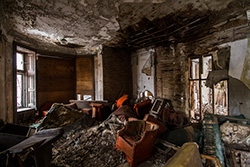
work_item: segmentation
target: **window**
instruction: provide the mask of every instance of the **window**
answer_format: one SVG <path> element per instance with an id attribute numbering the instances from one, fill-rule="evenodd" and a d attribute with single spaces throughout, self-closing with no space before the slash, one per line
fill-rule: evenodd
<path id="1" fill-rule="evenodd" d="M 228 113 L 228 83 L 225 79 L 225 81 L 221 81 L 215 85 L 211 88 L 205 86 L 206 81 L 209 71 L 212 71 L 213 67 L 212 56 L 210 55 L 205 55 L 207 56 L 202 56 L 198 57 L 190 58 L 190 73 L 189 77 L 190 91 L 190 117 L 192 120 L 196 120 L 198 121 L 203 119 L 204 113 L 210 113 L 223 115 L 227 115 Z"/>
<path id="2" fill-rule="evenodd" d="M 25 96 L 24 98 L 25 94 L 25 88 L 24 90 L 25 86 L 24 79 L 23 79 L 25 74 L 24 69 L 24 54 L 20 53 L 17 53 L 16 56 L 16 60 L 17 64 L 16 69 L 17 67 L 17 82 L 16 80 L 17 88 L 17 106 L 18 108 L 22 108 L 26 105 L 24 105 L 25 101 L 24 103 Z"/>
<path id="3" fill-rule="evenodd" d="M 25 109 L 35 109 L 36 107 L 36 90 L 35 81 L 36 77 L 35 72 L 35 53 L 31 51 L 27 51 L 26 49 L 22 49 L 21 47 L 18 47 L 16 54 L 16 91 L 17 107 L 17 111 L 21 111 Z"/>

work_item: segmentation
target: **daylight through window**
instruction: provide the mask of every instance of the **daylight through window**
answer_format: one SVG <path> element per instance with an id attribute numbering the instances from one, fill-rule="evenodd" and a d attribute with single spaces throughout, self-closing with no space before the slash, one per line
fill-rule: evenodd
<path id="1" fill-rule="evenodd" d="M 17 110 L 19 111 L 25 109 L 36 108 L 36 89 L 35 82 L 36 78 L 35 71 L 35 53 L 31 51 L 29 53 L 25 48 L 25 52 L 19 51 L 19 49 L 16 53 L 16 92 L 17 106 Z"/>
<path id="2" fill-rule="evenodd" d="M 205 85 L 206 81 L 209 71 L 212 71 L 213 67 L 212 58 L 211 54 L 206 56 L 202 56 L 193 58 L 190 58 L 190 73 L 189 77 L 190 91 L 190 118 L 193 120 L 198 120 L 198 121 L 203 119 L 204 113 L 210 113 L 223 115 L 227 115 L 228 113 L 228 83 L 225 79 L 225 81 L 221 81 L 215 85 L 214 86 L 213 88 L 210 88 Z"/>

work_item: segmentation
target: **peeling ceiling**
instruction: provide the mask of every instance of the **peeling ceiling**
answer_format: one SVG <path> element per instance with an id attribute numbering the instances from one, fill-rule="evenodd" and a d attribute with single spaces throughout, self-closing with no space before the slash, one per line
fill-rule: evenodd
<path id="1" fill-rule="evenodd" d="M 8 35 L 12 36 L 17 42 L 37 49 L 70 54 L 90 54 L 96 52 L 100 45 L 106 45 L 116 47 L 126 47 L 139 48 L 154 45 L 166 45 L 174 43 L 191 41 L 218 30 L 222 31 L 222 28 L 218 29 L 218 25 L 222 23 L 226 24 L 232 20 L 238 20 L 230 26 L 236 27 L 247 23 L 246 12 L 250 7 L 250 0 L 151 0 L 52 0 L 32 0 L 28 1 L 22 0 L 0 0 L 1 22 L 5 29 Z"/>

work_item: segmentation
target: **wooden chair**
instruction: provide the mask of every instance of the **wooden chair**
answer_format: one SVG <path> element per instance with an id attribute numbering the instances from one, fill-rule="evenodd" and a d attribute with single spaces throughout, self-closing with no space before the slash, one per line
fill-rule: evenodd
<path id="1" fill-rule="evenodd" d="M 158 125 L 151 122 L 149 122 L 141 120 L 136 120 L 134 121 L 128 121 L 124 127 L 119 131 L 118 131 L 116 143 L 116 148 L 124 153 L 127 160 L 131 167 L 135 167 L 136 166 L 141 162 L 149 158 L 152 154 L 153 149 L 155 140 L 158 132 L 159 127 Z"/>

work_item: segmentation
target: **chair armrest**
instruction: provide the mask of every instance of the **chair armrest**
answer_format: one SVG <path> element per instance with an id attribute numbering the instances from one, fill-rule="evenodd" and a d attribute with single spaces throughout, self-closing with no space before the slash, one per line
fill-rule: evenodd
<path id="1" fill-rule="evenodd" d="M 157 128 L 152 130 L 148 130 L 144 131 L 143 135 L 140 140 L 139 140 L 135 142 L 135 146 L 144 141 L 151 141 L 151 139 L 155 139 L 158 133 L 159 125 Z"/>

